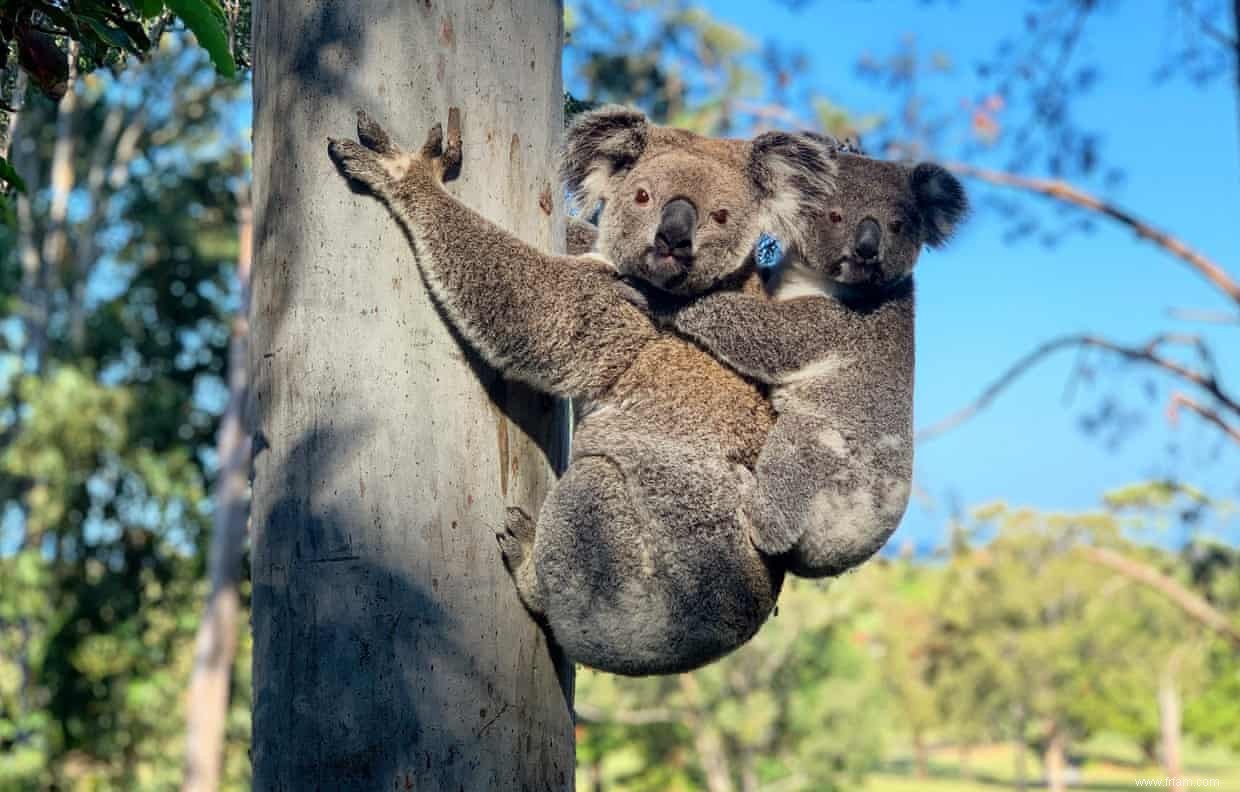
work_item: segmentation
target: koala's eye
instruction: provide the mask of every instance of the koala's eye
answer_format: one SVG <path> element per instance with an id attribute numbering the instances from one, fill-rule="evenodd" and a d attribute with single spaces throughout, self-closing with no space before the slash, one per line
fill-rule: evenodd
<path id="1" fill-rule="evenodd" d="M 723 225 L 727 223 L 729 212 L 725 209 L 719 209 L 710 213 L 711 218 L 718 224 Z"/>
<path id="2" fill-rule="evenodd" d="M 898 234 L 903 230 L 904 225 L 901 220 L 894 220 L 890 222 L 889 226 L 890 232 Z"/>
<path id="3" fill-rule="evenodd" d="M 647 204 L 650 200 L 650 194 L 644 189 L 638 189 L 635 199 L 638 204 Z"/>
<path id="4" fill-rule="evenodd" d="M 838 223 L 842 222 L 843 218 L 842 214 L 838 211 L 832 210 L 829 214 L 830 221 L 834 223 Z"/>

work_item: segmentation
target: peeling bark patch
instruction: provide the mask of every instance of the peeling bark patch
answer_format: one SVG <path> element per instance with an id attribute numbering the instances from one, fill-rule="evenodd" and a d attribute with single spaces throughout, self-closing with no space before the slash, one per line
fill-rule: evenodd
<path id="1" fill-rule="evenodd" d="M 497 416 L 497 437 L 499 461 L 500 483 L 501 496 L 506 496 L 508 488 L 510 456 L 509 451 L 508 419 L 500 412 Z"/>
<path id="2" fill-rule="evenodd" d="M 553 200 L 550 187 L 549 185 L 544 187 L 539 196 L 539 206 L 544 214 L 550 216 L 553 209 Z"/>
<path id="3" fill-rule="evenodd" d="M 455 38 L 453 26 L 450 17 L 445 15 L 442 19 L 440 30 L 440 39 L 442 44 L 453 48 L 455 44 Z"/>
<path id="4" fill-rule="evenodd" d="M 520 138 L 517 133 L 513 133 L 510 142 L 509 156 L 510 164 L 515 167 L 518 165 L 520 158 Z"/>
<path id="5" fill-rule="evenodd" d="M 446 58 L 441 52 L 436 59 L 436 78 L 438 82 L 442 83 L 444 80 L 446 72 Z"/>
<path id="6" fill-rule="evenodd" d="M 364 480 L 359 479 L 359 489 L 360 497 L 363 498 L 365 497 L 366 488 Z"/>

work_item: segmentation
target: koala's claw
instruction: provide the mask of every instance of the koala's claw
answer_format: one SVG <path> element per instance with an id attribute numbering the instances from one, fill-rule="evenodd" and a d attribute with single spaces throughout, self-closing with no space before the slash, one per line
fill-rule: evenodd
<path id="1" fill-rule="evenodd" d="M 393 156 L 398 155 L 402 152 L 392 141 L 387 132 L 376 122 L 363 111 L 359 110 L 357 114 L 357 136 L 362 145 L 380 155 Z"/>
<path id="2" fill-rule="evenodd" d="M 519 507 L 508 507 L 504 527 L 496 533 L 503 562 L 514 582 L 521 600 L 536 618 L 541 618 L 545 610 L 543 590 L 534 565 L 533 552 L 536 522 L 530 515 Z"/>
<path id="3" fill-rule="evenodd" d="M 535 522 L 529 514 L 519 507 L 508 507 L 503 528 L 495 533 L 504 563 L 509 572 L 516 575 L 523 562 L 531 556 L 535 532 Z"/>
<path id="4" fill-rule="evenodd" d="M 422 147 L 421 152 L 422 157 L 429 160 L 437 158 L 441 156 L 443 152 L 443 129 L 441 124 L 437 122 L 429 129 L 426 140 Z"/>
<path id="5" fill-rule="evenodd" d="M 443 125 L 436 123 L 430 128 L 420 153 L 424 161 L 435 163 L 435 171 L 441 180 L 445 181 L 455 177 L 459 172 L 462 159 L 462 152 L 459 109 L 454 107 L 449 109 L 447 136 L 445 140 Z"/>
<path id="6" fill-rule="evenodd" d="M 462 160 L 462 148 L 460 118 L 459 107 L 450 107 L 448 113 L 446 146 L 441 159 L 442 176 L 445 180 L 450 179 L 459 173 Z"/>
<path id="7" fill-rule="evenodd" d="M 371 188 L 381 185 L 390 177 L 379 158 L 374 152 L 357 142 L 345 139 L 329 138 L 328 152 L 329 156 L 343 174 L 352 181 Z"/>

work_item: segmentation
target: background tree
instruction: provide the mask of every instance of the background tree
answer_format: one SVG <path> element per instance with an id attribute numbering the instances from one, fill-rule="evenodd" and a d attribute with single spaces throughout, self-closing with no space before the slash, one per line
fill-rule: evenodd
<path id="1" fill-rule="evenodd" d="M 7 738 L 17 755 L 40 755 L 11 782 L 20 787 L 96 782 L 127 786 L 180 773 L 166 755 L 179 738 L 179 699 L 201 568 L 200 555 L 209 513 L 204 484 L 216 463 L 212 452 L 229 312 L 236 299 L 228 278 L 236 255 L 231 186 L 242 177 L 241 138 L 223 122 L 247 96 L 237 85 L 213 83 L 202 55 L 174 36 L 142 69 L 80 78 L 58 106 L 36 96 L 25 105 L 13 145 L 29 188 L 17 201 L 17 226 L 6 228 L 3 264 L 13 319 L 6 326 L 1 494 L 6 515 L 2 543 L 26 602 L 37 602 L 42 618 L 18 618 L 12 655 L 23 674 L 2 717 L 23 723 L 38 709 L 37 729 L 21 725 Z M 232 778 L 244 771 L 233 762 Z"/>

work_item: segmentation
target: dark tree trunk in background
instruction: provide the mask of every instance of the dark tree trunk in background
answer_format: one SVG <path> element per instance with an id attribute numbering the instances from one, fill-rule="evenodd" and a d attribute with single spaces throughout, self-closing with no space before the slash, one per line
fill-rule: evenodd
<path id="1" fill-rule="evenodd" d="M 217 444 L 219 470 L 213 494 L 214 508 L 213 530 L 208 562 L 209 593 L 196 637 L 194 661 L 187 693 L 187 725 L 183 792 L 214 792 L 219 788 L 224 764 L 224 753 L 233 665 L 236 657 L 241 608 L 240 589 L 248 512 L 249 475 L 251 450 L 243 419 L 247 390 L 246 376 L 249 356 L 248 312 L 252 250 L 253 213 L 247 190 L 238 193 L 238 253 L 237 271 L 241 304 L 233 323 L 228 360 L 229 400 L 218 429 Z"/>
<path id="2" fill-rule="evenodd" d="M 254 201 L 256 214 L 251 367 L 255 481 L 253 485 L 254 789 L 545 790 L 573 787 L 572 676 L 522 607 L 500 560 L 493 534 L 509 504 L 536 512 L 565 448 L 563 406 L 501 381 L 452 335 L 429 298 L 403 233 L 377 201 L 351 193 L 326 156 L 326 137 L 353 135 L 356 109 L 365 109 L 411 149 L 452 105 L 462 109 L 464 163 L 461 178 L 448 188 L 464 202 L 541 249 L 560 249 L 563 229 L 552 154 L 562 131 L 562 5 L 543 0 L 428 0 L 420 2 L 257 0 L 254 5 Z"/>

